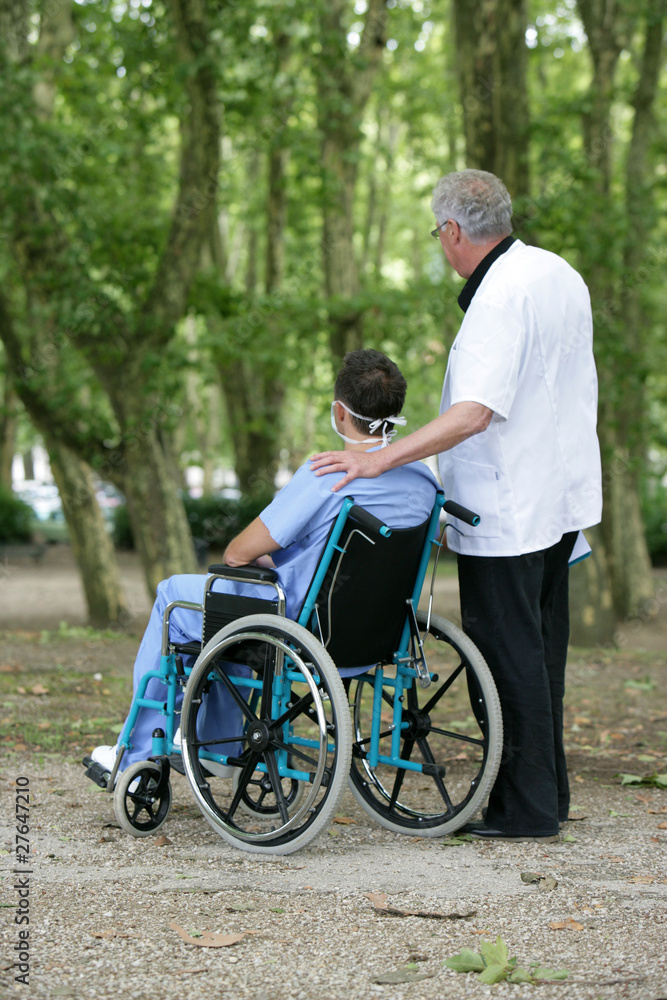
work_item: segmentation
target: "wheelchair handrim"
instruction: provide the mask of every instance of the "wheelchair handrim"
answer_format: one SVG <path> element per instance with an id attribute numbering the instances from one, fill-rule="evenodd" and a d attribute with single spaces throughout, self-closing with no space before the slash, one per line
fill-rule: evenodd
<path id="1" fill-rule="evenodd" d="M 249 834 L 232 824 L 225 823 L 210 806 L 207 800 L 202 794 L 196 777 L 191 767 L 188 752 L 183 753 L 183 761 L 187 776 L 202 811 L 216 827 L 224 827 L 234 838 L 249 843 L 258 843 L 267 842 L 283 836 L 303 818 L 314 802 L 320 789 L 325 768 L 328 739 L 325 716 L 317 697 L 317 686 L 312 675 L 299 655 L 277 636 L 258 632 L 250 632 L 241 629 L 226 637 L 210 649 L 198 669 L 202 670 L 213 660 L 218 658 L 225 649 L 238 643 L 240 634 L 245 639 L 270 642 L 287 655 L 303 676 L 313 697 L 313 705 L 316 711 L 319 731 L 319 763 L 313 780 L 311 789 L 304 802 L 290 819 L 276 830 L 260 833 Z M 187 751 L 187 736 L 183 734 L 183 749 Z"/>

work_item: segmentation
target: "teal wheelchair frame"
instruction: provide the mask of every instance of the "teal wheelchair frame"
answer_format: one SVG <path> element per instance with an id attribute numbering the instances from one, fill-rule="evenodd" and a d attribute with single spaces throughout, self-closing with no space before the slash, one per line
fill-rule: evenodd
<path id="1" fill-rule="evenodd" d="M 166 819 L 171 805 L 170 767 L 184 771 L 201 813 L 220 836 L 235 847 L 255 853 L 288 854 L 307 844 L 330 824 L 346 786 L 372 818 L 393 832 L 434 837 L 452 833 L 479 811 L 496 777 L 502 749 L 502 717 L 494 681 L 479 651 L 460 629 L 432 612 L 438 555 L 442 545 L 440 523 L 443 508 L 474 525 L 476 516 L 438 494 L 430 519 L 414 529 L 391 530 L 348 497 L 343 501 L 297 621 L 284 618 L 285 599 L 274 571 L 252 567 L 211 566 L 202 605 L 174 601 L 165 611 L 160 669 L 143 677 L 118 744 L 121 748 L 112 773 L 99 774 L 91 764 L 88 775 L 114 793 L 114 809 L 120 825 L 134 836 L 155 835 Z M 164 727 L 155 730 L 151 757 L 118 773 L 140 708 L 158 709 L 164 716 Z M 214 684 L 221 684 L 243 718 L 242 732 L 219 735 L 200 725 L 207 696 Z M 169 641 L 169 615 L 176 606 L 203 611 L 203 642 L 179 645 Z M 263 584 L 274 592 L 268 600 L 223 594 L 210 588 L 216 579 Z M 155 676 L 168 686 L 165 702 L 146 698 L 146 685 Z M 417 607 L 432 558 L 432 580 L 427 608 Z M 192 668 L 182 665 L 186 655 L 197 656 Z M 177 704 L 179 690 L 183 692 L 179 728 Z"/>

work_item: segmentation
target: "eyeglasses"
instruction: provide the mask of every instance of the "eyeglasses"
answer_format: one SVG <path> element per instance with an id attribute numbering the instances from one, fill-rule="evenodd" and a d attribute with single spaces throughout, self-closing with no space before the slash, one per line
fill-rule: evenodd
<path id="1" fill-rule="evenodd" d="M 439 231 L 448 224 L 448 222 L 453 220 L 446 219 L 443 223 L 438 225 L 435 229 L 431 231 L 430 235 L 435 238 L 439 238 Z"/>

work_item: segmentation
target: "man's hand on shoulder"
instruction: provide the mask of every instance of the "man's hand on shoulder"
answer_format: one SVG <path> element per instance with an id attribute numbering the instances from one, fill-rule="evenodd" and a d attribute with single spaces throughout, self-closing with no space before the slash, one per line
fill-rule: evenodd
<path id="1" fill-rule="evenodd" d="M 317 477 L 332 473 L 345 473 L 344 477 L 332 487 L 332 492 L 336 492 L 355 479 L 360 478 L 374 478 L 380 475 L 383 471 L 380 452 L 346 451 L 328 451 L 311 456 L 310 467 Z"/>

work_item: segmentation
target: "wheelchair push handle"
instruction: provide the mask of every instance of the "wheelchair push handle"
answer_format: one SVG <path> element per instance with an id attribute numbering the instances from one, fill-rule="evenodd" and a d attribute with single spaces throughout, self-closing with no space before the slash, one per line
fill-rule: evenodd
<path id="1" fill-rule="evenodd" d="M 347 518 L 351 518 L 368 530 L 379 534 L 388 538 L 391 534 L 391 529 L 380 520 L 360 506 L 355 505 L 350 508 Z"/>
<path id="2" fill-rule="evenodd" d="M 444 511 L 472 526 L 477 526 L 480 522 L 480 516 L 467 508 L 451 500 L 447 500 L 443 505 Z"/>

